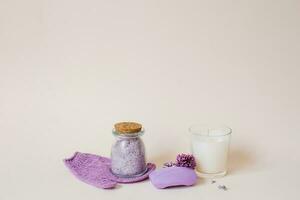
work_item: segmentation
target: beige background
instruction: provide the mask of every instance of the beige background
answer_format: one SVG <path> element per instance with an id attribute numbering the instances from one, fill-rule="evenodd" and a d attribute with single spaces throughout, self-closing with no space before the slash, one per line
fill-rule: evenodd
<path id="1" fill-rule="evenodd" d="M 0 0 L 0 162 L 0 200 L 35 199 L 51 200 L 56 199 L 195 199 L 273 199 L 299 199 L 300 157 L 299 143 L 300 85 L 300 1 L 295 0 L 209 1 L 156 1 L 52 0 Z M 218 184 L 224 184 L 230 189 L 226 192 L 221 191 L 207 181 L 201 179 L 195 187 L 156 190 L 149 181 L 132 185 L 122 185 L 114 190 L 101 190 L 85 184 L 75 179 L 63 165 L 62 159 L 70 156 L 76 151 L 95 153 L 108 156 L 113 139 L 111 128 L 114 123 L 123 120 L 135 120 L 143 123 L 147 131 L 144 137 L 149 161 L 155 162 L 160 167 L 163 162 L 174 159 L 177 153 L 190 151 L 187 129 L 191 123 L 224 123 L 233 128 L 230 169 L 228 176 L 218 180 Z"/>

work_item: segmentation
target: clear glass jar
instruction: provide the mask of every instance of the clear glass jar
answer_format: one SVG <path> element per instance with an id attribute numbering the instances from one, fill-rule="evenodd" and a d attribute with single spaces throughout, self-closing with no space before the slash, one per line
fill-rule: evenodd
<path id="1" fill-rule="evenodd" d="M 223 125 L 192 125 L 189 129 L 191 136 L 191 149 L 194 156 L 197 164 L 196 171 L 199 176 L 205 178 L 215 178 L 224 176 L 227 172 L 227 167 L 229 148 L 232 129 L 228 127 Z"/>
<path id="2" fill-rule="evenodd" d="M 118 133 L 114 128 L 113 130 L 113 135 L 117 138 L 111 149 L 111 170 L 114 175 L 121 177 L 134 177 L 139 176 L 145 173 L 147 169 L 146 168 L 146 162 L 145 149 L 144 144 L 140 137 L 144 132 L 144 128 L 140 132 L 127 134 L 122 133 L 122 134 Z"/>

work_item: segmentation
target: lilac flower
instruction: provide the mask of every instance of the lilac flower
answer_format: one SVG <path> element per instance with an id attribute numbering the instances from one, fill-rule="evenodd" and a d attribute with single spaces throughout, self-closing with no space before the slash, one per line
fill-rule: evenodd
<path id="1" fill-rule="evenodd" d="M 176 161 L 176 166 L 181 167 L 185 167 L 193 169 L 195 169 L 196 165 L 195 159 L 193 155 L 189 154 L 178 154 L 176 159 L 177 163 Z"/>
<path id="2" fill-rule="evenodd" d="M 164 167 L 171 167 L 175 166 L 180 167 L 185 167 L 193 169 L 195 169 L 196 165 L 196 162 L 194 156 L 190 154 L 178 154 L 176 160 L 176 162 L 168 162 L 164 164 Z"/>

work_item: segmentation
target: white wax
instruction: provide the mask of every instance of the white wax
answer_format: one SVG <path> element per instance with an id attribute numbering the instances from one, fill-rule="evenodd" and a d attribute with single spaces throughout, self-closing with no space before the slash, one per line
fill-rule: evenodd
<path id="1" fill-rule="evenodd" d="M 206 138 L 202 138 L 194 139 L 192 141 L 192 152 L 196 160 L 197 166 L 197 171 L 204 173 L 219 173 L 226 172 L 227 168 L 228 149 L 229 147 L 229 137 L 204 137 Z"/>

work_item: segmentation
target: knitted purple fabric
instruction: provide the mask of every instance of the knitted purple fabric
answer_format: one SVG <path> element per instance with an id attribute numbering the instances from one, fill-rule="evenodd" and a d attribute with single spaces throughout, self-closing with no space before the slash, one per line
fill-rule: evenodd
<path id="1" fill-rule="evenodd" d="M 108 158 L 92 154 L 76 152 L 72 157 L 64 160 L 65 165 L 69 168 L 72 173 L 80 180 L 86 183 L 94 186 L 98 188 L 102 188 L 106 189 L 115 187 L 117 183 L 132 183 L 141 181 L 147 179 L 149 175 L 155 168 L 155 164 L 149 163 L 147 165 L 147 172 L 143 175 L 138 177 L 130 178 L 123 178 L 117 177 L 111 173 L 110 168 L 111 164 L 111 160 Z"/>

